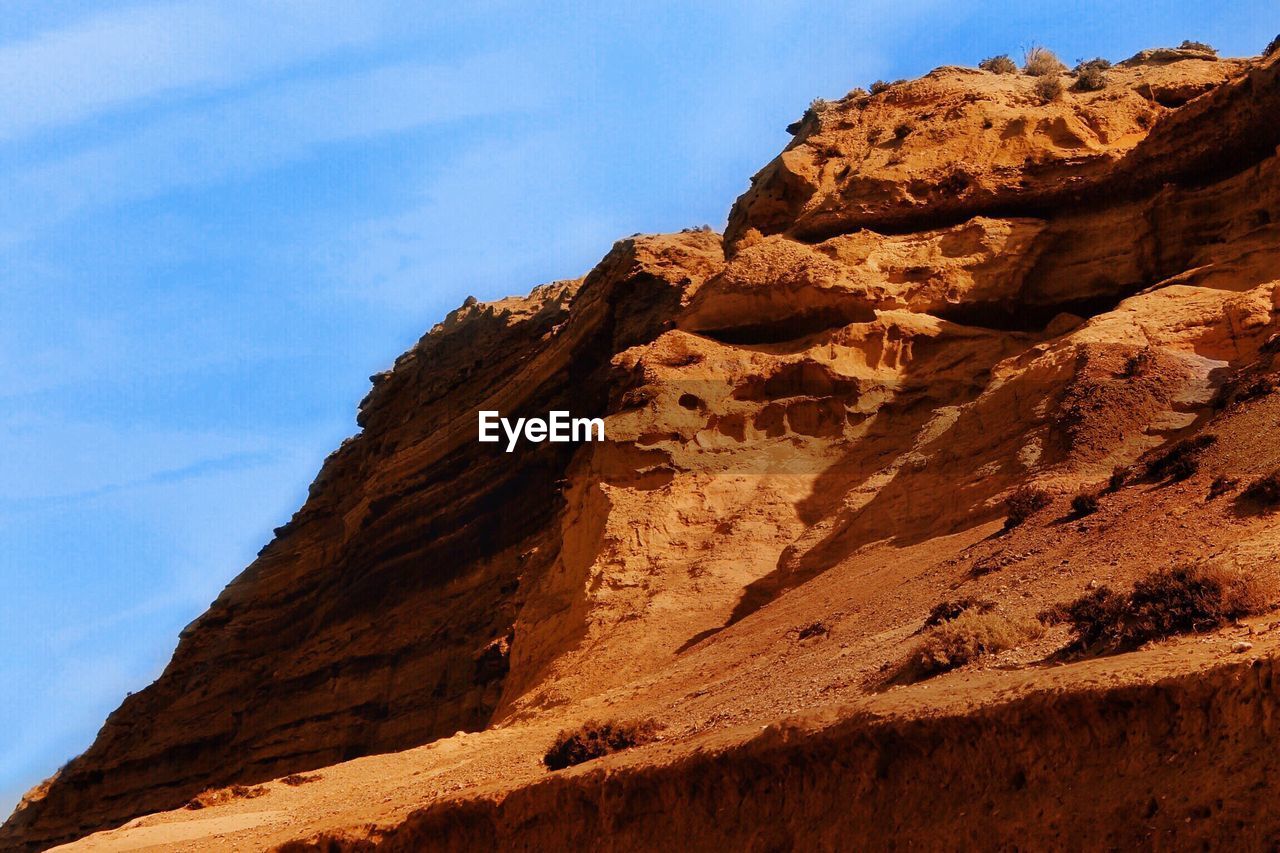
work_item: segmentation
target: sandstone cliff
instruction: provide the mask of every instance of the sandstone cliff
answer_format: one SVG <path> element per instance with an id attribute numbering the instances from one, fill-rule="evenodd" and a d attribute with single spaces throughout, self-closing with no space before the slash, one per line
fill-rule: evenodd
<path id="1" fill-rule="evenodd" d="M 183 637 L 162 677 L 111 715 L 91 748 L 25 801 L 0 833 L 0 844 L 36 849 L 181 806 L 202 791 L 328 767 L 314 787 L 266 786 L 266 799 L 228 807 L 227 815 L 291 814 L 215 824 L 226 837 L 261 847 L 316 836 L 315 845 L 466 848 L 515 843 L 657 846 L 672 831 L 705 847 L 833 844 L 848 831 L 876 846 L 968 836 L 963 801 L 935 793 L 931 769 L 976 789 L 973 808 L 1006 815 L 1009 843 L 1053 844 L 1036 820 L 1088 844 L 1136 842 L 1179 831 L 1178 842 L 1228 839 L 1241 811 L 1186 798 L 1160 808 L 1177 784 L 1156 753 L 1172 736 L 1212 780 L 1263 747 L 1253 726 L 1277 706 L 1269 658 L 1253 668 L 1187 640 L 1113 659 L 1042 668 L 1067 640 L 1061 630 L 930 684 L 894 687 L 891 679 L 929 608 L 960 593 L 992 600 L 1009 616 L 1034 614 L 1098 581 L 1118 586 L 1171 561 L 1209 561 L 1274 576 L 1275 520 L 1207 494 L 1213 474 L 1243 482 L 1280 467 L 1274 435 L 1280 397 L 1229 391 L 1274 373 L 1280 285 L 1280 56 L 1244 61 L 1176 51 L 1143 55 L 1110 70 L 1106 88 L 1043 100 L 1030 77 L 957 68 L 809 109 L 790 144 L 734 205 L 724 237 L 702 230 L 622 241 L 585 278 L 542 286 L 525 298 L 460 307 L 375 381 L 359 412 L 360 433 L 327 459 L 304 507 Z M 661 743 L 547 780 L 539 760 L 554 730 L 589 717 L 652 718 L 665 727 Z M 607 443 L 525 445 L 512 455 L 474 440 L 478 409 L 520 416 L 560 409 L 607 419 Z M 1118 489 L 1085 521 L 1067 516 L 1069 497 L 1180 438 L 1211 431 L 1218 437 L 1194 477 Z M 1118 763 L 1149 780 L 1091 811 L 1070 805 L 1069 773 L 1086 786 Z M 1030 523 L 999 536 L 1005 497 L 1032 482 L 1056 499 Z M 187 819 L 179 812 L 120 830 L 208 850 L 210 835 L 152 833 Z M 1118 807 L 1150 802 L 1151 830 L 1118 823 Z M 1232 798 L 1260 797 L 1250 773 L 1229 786 Z M 1224 728 L 1173 721 L 1188 712 L 1231 722 Z M 1266 620 L 1248 628 L 1265 649 Z M 1219 736 L 1236 751 L 1209 752 Z"/>

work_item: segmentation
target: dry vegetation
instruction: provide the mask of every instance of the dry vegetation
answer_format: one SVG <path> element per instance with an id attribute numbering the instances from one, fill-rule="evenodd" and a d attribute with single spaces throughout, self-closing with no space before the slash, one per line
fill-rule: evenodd
<path id="1" fill-rule="evenodd" d="M 1252 578 L 1215 567 L 1192 566 L 1154 572 L 1138 580 L 1127 595 L 1102 586 L 1088 592 L 1059 611 L 1072 628 L 1075 650 L 1107 653 L 1133 649 L 1149 641 L 1178 634 L 1211 630 L 1229 621 L 1264 610 L 1269 602 L 1260 585 Z"/>
<path id="2" fill-rule="evenodd" d="M 993 612 L 980 612 L 976 609 L 969 609 L 953 619 L 934 626 L 924 636 L 915 654 L 913 663 L 926 675 L 940 673 L 966 664 L 982 656 L 1008 650 L 1040 635 L 1042 628 L 1035 619 L 1013 617 Z"/>
<path id="3" fill-rule="evenodd" d="M 1224 474 L 1220 473 L 1216 475 L 1211 483 L 1208 495 L 1208 499 L 1214 499 L 1232 490 L 1238 486 L 1239 480 Z"/>
<path id="4" fill-rule="evenodd" d="M 982 70 L 997 74 L 1016 74 L 1018 70 L 1017 64 L 1006 54 L 995 55 L 979 62 L 978 67 Z"/>
<path id="5" fill-rule="evenodd" d="M 1185 40 L 1179 45 L 1179 49 L 1204 53 L 1216 56 L 1218 52 L 1216 48 L 1204 42 L 1193 40 Z"/>
<path id="6" fill-rule="evenodd" d="M 1064 86 L 1060 78 L 1055 75 L 1047 75 L 1039 78 L 1034 85 L 1034 92 L 1043 103 L 1049 103 L 1061 98 L 1065 90 Z"/>
<path id="7" fill-rule="evenodd" d="M 1093 59 L 1075 66 L 1075 90 L 1082 92 L 1098 92 L 1107 87 L 1107 69 L 1111 67 L 1111 62 L 1101 58 Z M 1151 355 L 1151 347 L 1143 347 L 1142 351 Z"/>
<path id="8" fill-rule="evenodd" d="M 1092 514 L 1098 510 L 1099 506 L 1099 499 L 1096 494 L 1089 492 L 1082 492 L 1073 497 L 1071 505 L 1073 515 L 1079 518 Z"/>
<path id="9" fill-rule="evenodd" d="M 657 728 L 652 721 L 628 723 L 587 721 L 575 731 L 562 731 L 544 756 L 543 762 L 550 770 L 559 770 L 649 742 L 654 739 Z"/>
<path id="10" fill-rule="evenodd" d="M 1272 508 L 1280 506 L 1280 470 L 1276 470 L 1250 483 L 1241 493 L 1241 498 L 1245 500 L 1266 508 Z"/>
<path id="11" fill-rule="evenodd" d="M 1187 479 L 1198 472 L 1202 452 L 1217 443 L 1217 436 L 1210 432 L 1178 441 L 1161 454 L 1157 456 L 1147 463 L 1146 473 L 1149 478 L 1156 481 L 1165 480 L 1181 481 Z"/>
<path id="12" fill-rule="evenodd" d="M 280 781 L 287 786 L 294 787 L 319 781 L 324 777 L 319 774 L 312 774 L 308 775 L 300 774 L 293 774 L 283 777 Z"/>
<path id="13" fill-rule="evenodd" d="M 1051 501 L 1049 494 L 1043 490 L 1035 487 L 1022 487 L 1009 496 L 1006 501 L 1007 518 L 1004 525 L 1006 530 L 1011 529 L 1020 525 L 1037 512 L 1048 506 Z"/>
<path id="14" fill-rule="evenodd" d="M 187 803 L 184 808 L 188 810 L 198 810 L 244 799 L 253 799 L 265 795 L 269 790 L 264 786 L 257 786 L 233 785 L 225 788 L 207 790 L 201 793 Z"/>
<path id="15" fill-rule="evenodd" d="M 921 630 L 925 630 L 954 620 L 966 612 L 975 612 L 979 614 L 986 614 L 996 609 L 993 601 L 977 599 L 971 596 L 959 599 L 943 601 L 933 607 L 927 617 Z"/>
<path id="16" fill-rule="evenodd" d="M 878 81 L 874 82 L 870 88 L 871 95 L 878 95 L 882 92 L 886 92 L 892 88 L 906 82 L 905 79 L 897 79 L 891 83 L 882 79 L 878 79 Z"/>
<path id="17" fill-rule="evenodd" d="M 810 639 L 815 637 L 826 636 L 830 633 L 830 628 L 825 622 L 819 621 L 815 621 L 796 630 L 796 635 L 797 639 L 802 640 Z"/>
<path id="18" fill-rule="evenodd" d="M 1023 73 L 1031 76 L 1042 77 L 1059 74 L 1066 70 L 1066 67 L 1051 50 L 1040 46 L 1032 46 L 1024 52 Z"/>

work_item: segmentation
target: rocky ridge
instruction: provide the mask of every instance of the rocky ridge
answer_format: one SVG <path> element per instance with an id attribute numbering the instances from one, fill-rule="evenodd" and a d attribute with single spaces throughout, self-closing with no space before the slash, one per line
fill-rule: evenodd
<path id="1" fill-rule="evenodd" d="M 930 607 L 959 593 L 994 599 L 1005 614 L 1033 614 L 1099 580 L 1118 585 L 1171 560 L 1224 563 L 1265 577 L 1274 573 L 1275 522 L 1232 499 L 1206 500 L 1211 473 L 1246 481 L 1280 466 L 1269 436 L 1280 402 L 1264 394 L 1232 403 L 1231 388 L 1272 374 L 1280 290 L 1280 57 L 1236 61 L 1177 51 L 1136 57 L 1109 70 L 1106 88 L 1043 101 L 1030 78 L 957 68 L 809 109 L 786 150 L 760 172 L 732 210 L 724 237 L 702 230 L 621 241 L 585 278 L 542 286 L 526 297 L 460 307 L 379 377 L 360 409 L 361 432 L 327 459 L 304 507 L 183 637 L 163 676 L 112 714 L 92 747 L 25 800 L 0 833 L 0 845 L 36 849 L 180 806 L 205 789 L 253 784 L 395 751 L 437 782 L 388 810 L 349 808 L 342 821 L 243 825 L 244 837 L 352 847 L 512 843 L 516 826 L 548 844 L 651 845 L 658 836 L 627 821 L 689 797 L 692 777 L 718 780 L 663 830 L 690 834 L 725 802 L 754 815 L 769 799 L 747 782 L 763 768 L 796 764 L 777 784 L 866 808 L 825 831 L 866 831 L 878 801 L 841 752 L 863 753 L 887 791 L 916 802 L 896 757 L 930 755 L 945 768 L 1021 753 L 1023 785 L 975 779 L 994 809 L 1034 811 L 1062 791 L 1026 780 L 1055 774 L 1048 744 L 1145 768 L 1149 752 L 1114 735 L 1130 713 L 1161 733 L 1183 706 L 1233 720 L 1276 704 L 1269 670 L 1205 662 L 1184 642 L 1158 658 L 1171 683 L 1140 687 L 1133 669 L 1105 666 L 1106 684 L 1068 683 L 1066 699 L 987 708 L 1016 675 L 1034 692 L 1037 668 L 1066 642 L 1061 631 L 936 681 L 968 699 L 933 723 L 928 685 L 894 687 L 890 680 Z M 653 718 L 665 727 L 661 744 L 602 762 L 627 807 L 594 800 L 581 771 L 544 781 L 538 761 L 551 732 L 591 715 Z M 477 409 L 521 415 L 561 408 L 607 419 L 607 443 L 525 446 L 511 456 L 474 441 Z M 1065 513 L 1070 497 L 1185 436 L 1216 434 L 1198 474 L 1178 483 L 1124 487 L 1083 522 Z M 999 536 L 1006 497 L 1032 483 L 1055 498 L 1033 522 Z M 1196 837 L 1222 839 L 1236 812 L 1194 802 Z M 821 844 L 799 810 L 770 821 L 792 844 Z M 922 843 L 954 833 L 964 822 L 952 811 L 901 835 Z M 986 721 L 1004 713 L 1043 733 L 1012 747 Z M 764 848 L 779 840 L 746 823 L 741 835 L 704 841 Z M 1061 735 L 1075 713 L 1101 722 L 1089 743 Z M 776 736 L 747 734 L 799 714 L 819 715 Z M 320 783 L 310 795 L 333 806 L 345 789 Z M 567 800 L 578 803 L 575 820 L 548 818 Z M 1177 734 L 1207 748 L 1205 728 Z M 948 745 L 964 728 L 971 752 Z M 1058 826 L 1083 825 L 1082 809 Z M 1201 685 L 1185 672 L 1212 669 Z"/>

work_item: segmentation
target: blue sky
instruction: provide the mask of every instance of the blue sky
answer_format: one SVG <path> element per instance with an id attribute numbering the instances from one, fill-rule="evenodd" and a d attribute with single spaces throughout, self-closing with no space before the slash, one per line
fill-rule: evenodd
<path id="1" fill-rule="evenodd" d="M 1043 43 L 1070 60 L 1101 55 L 1120 60 L 1142 48 L 1196 38 L 1234 55 L 1256 54 L 1280 29 L 1274 0 L 1231 2 L 890 2 L 412 3 L 383 0 L 195 0 L 147 4 L 46 1 L 7 4 L 0 28 L 0 526 L 0 808 L 6 814 L 23 791 L 87 746 L 109 710 L 160 673 L 183 626 L 198 615 L 300 503 L 323 457 L 350 433 L 368 379 L 470 293 L 487 300 L 586 271 L 619 236 L 722 222 L 750 175 L 786 144 L 784 129 L 815 96 L 839 97 L 851 88 Z"/>

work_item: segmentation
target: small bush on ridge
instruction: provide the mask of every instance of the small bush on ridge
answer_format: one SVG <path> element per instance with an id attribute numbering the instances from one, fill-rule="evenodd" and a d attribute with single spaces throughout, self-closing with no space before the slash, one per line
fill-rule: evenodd
<path id="1" fill-rule="evenodd" d="M 1007 498 L 1006 503 L 1007 517 L 1004 525 L 1006 530 L 1019 526 L 1034 514 L 1048 506 L 1051 501 L 1049 494 L 1043 490 L 1035 487 L 1021 487 Z"/>
<path id="2" fill-rule="evenodd" d="M 1235 488 L 1238 484 L 1238 480 L 1221 473 L 1216 475 L 1210 486 L 1208 498 L 1213 499 L 1218 497 Z"/>
<path id="3" fill-rule="evenodd" d="M 240 799 L 252 799 L 268 794 L 268 789 L 261 785 L 249 787 L 238 783 L 225 788 L 205 790 L 186 803 L 184 808 L 188 810 L 197 810 L 226 804 Z"/>
<path id="4" fill-rule="evenodd" d="M 1111 63 L 1107 60 L 1100 58 L 1080 63 L 1074 70 L 1076 77 L 1074 88 L 1081 91 L 1098 91 L 1104 89 L 1108 82 L 1107 70 L 1111 67 Z"/>
<path id="5" fill-rule="evenodd" d="M 1280 505 L 1280 469 L 1258 479 L 1248 485 L 1241 493 L 1241 498 L 1267 508 L 1271 508 Z"/>
<path id="6" fill-rule="evenodd" d="M 543 762 L 550 770 L 559 770 L 649 742 L 653 738 L 656 727 L 652 722 L 630 723 L 587 721 L 575 731 L 562 731 L 545 754 Z"/>
<path id="7" fill-rule="evenodd" d="M 1040 46 L 1032 46 L 1024 52 L 1023 72 L 1028 75 L 1039 77 L 1058 74 L 1066 70 L 1066 67 L 1051 50 Z"/>
<path id="8" fill-rule="evenodd" d="M 797 629 L 796 633 L 797 639 L 804 640 L 819 636 L 827 636 L 830 632 L 830 627 L 825 623 L 821 621 L 817 621 L 809 624 Z"/>
<path id="9" fill-rule="evenodd" d="M 309 775 L 299 774 L 292 774 L 279 779 L 283 784 L 294 787 L 319 781 L 323 778 L 320 774 L 313 774 Z"/>
<path id="10" fill-rule="evenodd" d="M 1001 54 L 982 60 L 978 65 L 979 69 L 992 73 L 1005 75 L 1010 74 L 1015 74 L 1018 69 L 1016 63 L 1006 54 Z"/>
<path id="11" fill-rule="evenodd" d="M 1192 40 L 1185 40 L 1179 45 L 1179 49 L 1184 50 L 1194 51 L 1212 54 L 1216 56 L 1218 53 L 1217 49 L 1204 42 Z"/>
<path id="12" fill-rule="evenodd" d="M 1090 515 L 1096 512 L 1099 507 L 1099 500 L 1096 494 L 1089 492 L 1081 492 L 1072 499 L 1071 506 L 1073 514 L 1077 517 L 1082 517 Z"/>
<path id="13" fill-rule="evenodd" d="M 1231 620 L 1262 611 L 1268 603 L 1258 584 L 1250 578 L 1215 567 L 1191 566 L 1153 572 L 1139 579 L 1128 595 L 1117 593 L 1104 586 L 1091 590 L 1066 606 L 1066 621 L 1070 623 L 1077 648 L 1083 650 L 1120 651 L 1137 647 L 1150 640 L 1186 633 L 1213 629 Z"/>
<path id="14" fill-rule="evenodd" d="M 923 628 L 927 629 L 954 620 L 966 612 L 972 611 L 981 614 L 989 613 L 995 609 L 995 602 L 977 599 L 972 597 L 966 597 L 957 600 L 943 601 L 933 607 L 925 620 Z"/>
<path id="15" fill-rule="evenodd" d="M 1200 453 L 1217 442 L 1217 436 L 1212 433 L 1206 433 L 1178 441 L 1163 453 L 1150 461 L 1147 465 L 1147 476 L 1157 480 L 1167 479 L 1180 480 L 1186 479 L 1198 471 Z"/>
<path id="16" fill-rule="evenodd" d="M 982 614 L 967 610 L 955 619 L 936 626 L 926 634 L 917 650 L 917 663 L 922 671 L 930 674 L 942 672 L 961 666 L 983 655 L 992 654 L 1015 647 L 1024 641 L 1039 636 L 1042 627 L 1034 619 L 1014 618 L 994 613 Z"/>

